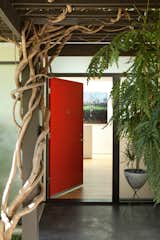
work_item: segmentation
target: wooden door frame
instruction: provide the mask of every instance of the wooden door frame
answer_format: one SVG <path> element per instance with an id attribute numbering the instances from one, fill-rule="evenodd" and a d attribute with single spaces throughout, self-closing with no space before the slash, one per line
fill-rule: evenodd
<path id="1" fill-rule="evenodd" d="M 119 142 L 116 136 L 116 133 L 117 121 L 114 121 L 113 124 L 113 155 L 112 174 L 112 202 L 100 201 L 99 200 L 98 203 L 104 204 L 108 203 L 109 204 L 115 204 L 115 205 L 119 204 Z M 57 201 L 62 203 L 62 204 L 66 202 L 83 203 L 89 202 L 88 201 L 82 200 L 70 200 L 66 199 L 54 200 L 49 198 L 49 180 L 50 182 L 49 175 L 49 138 L 47 138 L 46 141 L 47 145 L 46 150 L 46 198 L 47 201 Z M 51 73 L 50 75 L 51 79 L 53 77 L 59 77 L 57 78 L 66 77 L 87 77 L 87 74 L 85 73 Z M 113 81 L 113 86 L 117 80 L 122 76 L 120 73 L 106 73 L 102 75 L 104 76 L 102 77 L 112 77 Z M 46 104 L 49 108 L 49 79 L 46 85 Z M 94 204 L 94 203 L 97 204 L 97 202 L 97 201 L 93 200 L 94 201 L 90 200 L 89 203 Z"/>

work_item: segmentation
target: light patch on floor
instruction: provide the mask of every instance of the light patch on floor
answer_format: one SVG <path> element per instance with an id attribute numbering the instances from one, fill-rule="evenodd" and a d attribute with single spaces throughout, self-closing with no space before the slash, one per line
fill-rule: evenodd
<path id="1" fill-rule="evenodd" d="M 102 154 L 94 154 L 92 159 L 85 159 L 84 162 L 84 181 L 83 186 L 76 190 L 69 193 L 63 195 L 63 196 L 59 197 L 59 199 L 72 199 L 93 200 L 111 200 L 112 198 L 112 155 L 110 154 L 100 155 Z"/>

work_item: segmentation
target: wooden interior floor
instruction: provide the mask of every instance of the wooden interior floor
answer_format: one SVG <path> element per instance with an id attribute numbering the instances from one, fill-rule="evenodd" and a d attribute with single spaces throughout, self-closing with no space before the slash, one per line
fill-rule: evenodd
<path id="1" fill-rule="evenodd" d="M 59 199 L 71 199 L 92 200 L 111 200 L 112 198 L 112 155 L 110 154 L 103 155 L 99 154 L 95 154 L 92 159 L 85 159 L 84 162 L 84 173 L 83 171 L 84 177 L 84 181 L 83 186 L 78 189 L 66 194 L 62 195 Z"/>

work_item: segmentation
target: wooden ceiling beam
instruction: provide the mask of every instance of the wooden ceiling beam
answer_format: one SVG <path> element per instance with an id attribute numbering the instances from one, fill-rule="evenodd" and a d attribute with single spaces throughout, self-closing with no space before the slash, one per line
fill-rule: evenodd
<path id="1" fill-rule="evenodd" d="M 93 18 L 78 18 L 74 17 L 76 18 L 67 18 L 59 23 L 55 24 L 58 25 L 71 26 L 76 24 L 83 25 L 90 25 L 99 26 L 104 24 L 105 21 L 107 28 L 110 28 L 110 24 L 108 27 L 107 25 L 110 21 L 110 19 L 102 19 L 94 18 L 94 21 Z M 33 20 L 34 24 L 41 25 L 46 23 L 47 21 L 47 17 L 31 16 L 33 17 L 29 17 Z M 128 20 L 123 19 L 115 24 L 114 25 L 115 28 L 119 28 L 128 25 Z M 28 18 L 27 16 L 22 18 L 25 20 L 29 19 Z"/>
<path id="2" fill-rule="evenodd" d="M 14 35 L 19 39 L 20 37 L 21 24 L 21 20 L 15 9 L 14 9 L 9 0 L 0 0 L 0 16 L 2 20 L 7 26 Z"/>
<path id="3" fill-rule="evenodd" d="M 106 45 L 107 44 L 66 44 L 63 49 L 61 53 L 60 52 L 60 56 L 92 56 L 102 47 Z M 121 53 L 121 56 L 132 56 L 134 55 L 133 52 L 130 52 L 126 53 Z M 49 57 L 52 53 L 53 49 L 51 49 L 49 53 Z"/>
<path id="4" fill-rule="evenodd" d="M 133 2 L 134 1 L 126 0 L 111 0 L 113 1 L 107 0 L 56 0 L 52 3 L 47 3 L 47 0 L 26 0 L 22 2 L 22 0 L 15 0 L 12 4 L 16 7 L 20 6 L 31 7 L 35 6 L 40 7 L 47 7 L 51 6 L 56 7 L 62 7 L 66 5 L 67 4 L 69 4 L 76 7 L 90 7 L 94 8 L 101 7 L 116 7 L 114 8 L 121 7 L 133 7 Z M 136 0 L 135 2 L 137 7 L 143 7 L 143 9 L 146 5 L 146 0 Z M 160 1 L 155 0 L 151 0 L 153 1 L 150 1 L 150 7 L 160 7 Z"/>
<path id="5" fill-rule="evenodd" d="M 66 44 L 60 54 L 60 56 L 93 56 L 100 48 L 104 46 L 103 44 L 98 44 L 100 45 L 96 44 Z M 51 49 L 49 53 L 49 55 L 53 55 L 52 54 L 53 49 Z"/>
<path id="6" fill-rule="evenodd" d="M 117 11 L 111 12 L 107 12 L 97 13 L 94 10 L 92 13 L 88 13 L 84 14 L 85 13 L 80 14 L 75 12 L 72 13 L 67 16 L 67 19 L 73 19 L 77 18 L 84 19 L 91 19 L 89 18 L 95 19 L 95 14 L 96 14 L 96 18 L 105 19 L 116 18 L 117 16 Z M 46 17 L 46 15 L 48 16 L 55 17 L 60 13 L 56 11 L 53 9 L 49 11 L 40 11 L 36 9 L 34 12 L 34 10 L 29 12 L 28 14 L 26 10 L 22 10 L 18 11 L 20 16 L 23 17 L 27 15 L 27 17 Z M 136 12 L 131 13 L 133 12 L 129 13 L 131 19 L 135 19 L 137 16 L 138 18 L 138 14 L 134 13 Z"/>

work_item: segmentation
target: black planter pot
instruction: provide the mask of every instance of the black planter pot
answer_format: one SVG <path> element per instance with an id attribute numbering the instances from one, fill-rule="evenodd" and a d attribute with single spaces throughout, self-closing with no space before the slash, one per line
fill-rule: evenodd
<path id="1" fill-rule="evenodd" d="M 124 170 L 124 174 L 125 176 L 127 181 L 132 188 L 133 189 L 137 191 L 138 190 L 146 183 L 147 178 L 147 174 L 145 170 L 141 169 L 126 169 Z"/>

